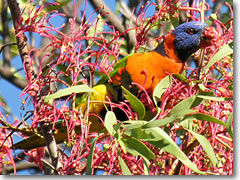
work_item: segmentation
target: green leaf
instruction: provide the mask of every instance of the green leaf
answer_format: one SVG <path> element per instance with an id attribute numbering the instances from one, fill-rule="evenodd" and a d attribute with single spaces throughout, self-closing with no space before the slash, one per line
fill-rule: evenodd
<path id="1" fill-rule="evenodd" d="M 191 162 L 172 139 L 169 135 L 160 128 L 156 127 L 153 128 L 143 129 L 140 128 L 134 129 L 124 132 L 128 135 L 134 137 L 138 139 L 142 139 L 144 141 L 148 142 L 156 147 L 158 147 L 165 151 L 165 152 L 169 153 L 173 155 L 183 163 L 195 172 L 200 174 L 204 174 L 204 172 L 200 171 L 196 166 L 195 164 Z"/>
<path id="2" fill-rule="evenodd" d="M 120 150 L 118 148 L 118 156 L 119 164 L 121 168 L 123 175 L 132 175 L 131 172 L 126 164 L 121 156 Z"/>
<path id="3" fill-rule="evenodd" d="M 119 138 L 118 141 L 117 141 L 120 146 L 121 146 L 124 153 L 127 153 L 127 149 L 125 144 L 122 140 L 122 138 Z"/>
<path id="4" fill-rule="evenodd" d="M 159 82 L 155 88 L 153 92 L 153 99 L 156 106 L 157 106 L 157 104 L 160 100 L 162 95 L 170 85 L 172 81 L 172 80 L 171 76 L 167 76 Z M 188 82 L 188 79 L 184 76 L 180 74 L 173 74 L 171 75 L 181 81 Z"/>
<path id="5" fill-rule="evenodd" d="M 123 125 L 121 126 L 127 130 L 129 130 L 141 127 L 143 125 L 141 124 L 126 124 L 128 125 Z"/>
<path id="6" fill-rule="evenodd" d="M 203 99 L 217 101 L 230 101 L 233 99 L 231 98 L 219 97 L 211 96 L 207 96 L 199 95 L 198 97 Z"/>
<path id="7" fill-rule="evenodd" d="M 229 85 L 228 86 L 227 88 L 231 91 L 233 91 L 233 80 L 228 80 L 232 83 Z"/>
<path id="8" fill-rule="evenodd" d="M 62 89 L 57 91 L 57 92 L 50 95 L 44 97 L 44 103 L 49 103 L 54 99 L 60 98 L 65 96 L 70 95 L 73 93 L 79 93 L 88 92 L 92 92 L 93 90 L 86 85 L 76 85 L 78 86 L 73 86 Z"/>
<path id="9" fill-rule="evenodd" d="M 233 112 L 231 112 L 231 114 L 229 116 L 226 124 L 228 132 L 231 137 L 232 139 L 233 137 L 233 130 L 232 126 L 233 120 Z"/>
<path id="10" fill-rule="evenodd" d="M 184 116 L 183 122 L 180 123 L 184 123 L 184 121 L 195 120 L 201 120 L 210 122 L 215 123 L 216 123 L 225 127 L 226 127 L 226 125 L 223 121 L 219 120 L 216 118 L 206 114 L 200 113 L 195 113 L 197 114 L 192 114 L 185 117 Z"/>
<path id="11" fill-rule="evenodd" d="M 86 171 L 86 175 L 91 175 L 92 171 L 93 156 L 95 148 L 96 142 L 98 138 L 98 135 L 94 140 L 91 146 L 88 157 L 87 162 Z"/>
<path id="12" fill-rule="evenodd" d="M 213 165 L 216 166 L 218 162 L 214 153 L 213 149 L 211 145 L 207 139 L 207 138 L 202 135 L 195 132 L 191 130 L 187 129 L 198 141 L 201 145 L 204 150 L 207 154 Z"/>
<path id="13" fill-rule="evenodd" d="M 120 129 L 116 127 L 117 123 L 117 119 L 114 112 L 110 111 L 109 110 L 106 114 L 104 121 L 104 125 L 109 133 L 110 134 L 116 138 L 118 139 L 120 136 Z"/>
<path id="14" fill-rule="evenodd" d="M 113 136 L 114 136 L 116 132 L 114 128 L 114 124 L 115 125 L 117 124 L 117 120 L 114 112 L 110 111 L 109 110 L 106 114 L 104 121 L 104 124 L 106 128 L 110 135 L 111 134 Z"/>
<path id="15" fill-rule="evenodd" d="M 212 92 L 204 92 L 197 95 L 194 95 L 186 99 L 185 99 L 179 103 L 169 112 L 168 116 L 170 116 L 176 113 L 177 113 L 191 109 L 203 103 L 204 101 L 205 103 L 205 99 L 204 99 L 198 96 L 204 95 L 208 95 L 209 96 L 213 94 Z"/>
<path id="16" fill-rule="evenodd" d="M 155 154 L 143 143 L 137 139 L 132 137 L 124 137 L 126 138 L 122 138 L 122 140 L 125 144 L 125 145 L 127 152 L 128 152 L 135 156 L 139 156 L 144 157 L 148 159 L 153 159 L 155 158 Z"/>
<path id="17" fill-rule="evenodd" d="M 66 5 L 71 1 L 69 0 L 57 0 L 56 2 L 60 3 L 57 5 L 52 6 L 48 6 L 45 8 L 44 9 L 44 10 L 46 13 L 54 10 L 58 10 L 62 8 L 62 7 Z"/>
<path id="18" fill-rule="evenodd" d="M 147 123 L 142 126 L 142 128 L 144 128 L 159 127 L 164 126 L 175 121 L 177 119 L 181 118 L 187 114 L 194 112 L 194 110 L 187 110 L 185 111 L 181 111 L 183 112 L 176 113 L 169 117 L 162 119 L 152 121 Z"/>
<path id="19" fill-rule="evenodd" d="M 145 116 L 145 108 L 141 101 L 135 96 L 125 88 L 122 85 L 121 87 L 124 91 L 127 94 L 124 94 L 124 97 L 128 100 L 129 100 L 130 105 L 134 111 L 135 112 L 136 112 L 139 118 L 139 119 L 143 119 Z"/>
<path id="20" fill-rule="evenodd" d="M 149 175 L 149 170 L 150 162 L 147 158 L 143 157 L 142 156 L 143 160 L 144 174 L 145 175 Z"/>
<path id="21" fill-rule="evenodd" d="M 222 59 L 222 58 L 227 56 L 233 54 L 233 49 L 229 47 L 229 45 L 227 44 L 223 46 L 212 58 L 208 63 L 206 66 L 206 67 L 203 68 L 203 74 L 204 74 L 208 71 L 211 66 L 219 60 Z"/>
<path id="22" fill-rule="evenodd" d="M 172 74 L 173 77 L 181 81 L 185 82 L 189 82 L 190 81 L 186 78 L 187 77 L 181 74 Z"/>
<path id="23" fill-rule="evenodd" d="M 191 169 L 195 172 L 200 174 L 204 174 L 204 172 L 200 171 L 196 166 L 195 164 L 191 162 L 188 158 L 181 150 L 177 145 L 171 138 L 171 137 L 166 134 L 161 128 L 149 128 L 148 130 L 154 131 L 154 136 L 159 138 L 159 140 L 158 141 L 150 139 L 146 140 L 148 139 L 144 140 L 146 141 L 157 147 L 159 147 L 163 149 L 164 151 L 169 153 L 173 155 L 178 159 L 185 165 Z"/>
<path id="24" fill-rule="evenodd" d="M 157 104 L 160 100 L 162 95 L 170 85 L 172 80 L 170 76 L 167 76 L 159 82 L 155 88 L 153 92 L 153 100 L 155 104 L 156 107 L 157 105 Z"/>
<path id="25" fill-rule="evenodd" d="M 147 124 L 145 123 L 149 121 L 137 120 L 129 120 L 131 121 L 127 121 L 121 122 L 124 124 L 122 125 L 121 125 L 124 129 L 129 130 L 141 127 L 142 125 Z"/>
<path id="26" fill-rule="evenodd" d="M 158 107 L 156 107 L 156 111 L 154 112 L 150 109 L 146 110 L 145 117 L 143 119 L 148 121 L 152 121 L 156 119 L 159 115 L 161 111 L 162 110 Z"/>

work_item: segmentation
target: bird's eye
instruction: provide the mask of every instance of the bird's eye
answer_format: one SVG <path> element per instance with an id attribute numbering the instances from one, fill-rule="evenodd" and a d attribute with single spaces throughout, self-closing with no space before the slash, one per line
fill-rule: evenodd
<path id="1" fill-rule="evenodd" d="M 191 35 L 194 34 L 196 34 L 198 32 L 192 28 L 188 28 L 190 29 L 187 29 L 187 33 Z"/>

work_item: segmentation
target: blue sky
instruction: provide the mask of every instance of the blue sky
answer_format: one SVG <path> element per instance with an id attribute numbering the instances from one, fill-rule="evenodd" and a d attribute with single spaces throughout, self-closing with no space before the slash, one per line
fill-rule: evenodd
<path id="1" fill-rule="evenodd" d="M 17 88 L 7 81 L 3 79 L 0 79 L 0 96 L 4 97 L 4 99 L 14 115 L 19 119 L 21 118 L 21 113 L 25 113 L 20 109 L 22 105 L 21 103 L 22 101 L 20 97 L 19 96 L 21 92 L 21 90 Z M 22 68 L 22 63 L 20 57 L 18 57 L 13 59 L 12 64 L 16 69 Z M 50 22 L 54 25 L 53 26 L 57 27 L 60 26 L 63 21 L 62 20 L 60 17 L 56 17 Z M 86 16 L 88 17 L 94 10 L 90 3 L 88 1 L 87 3 L 87 7 Z M 109 7 L 114 8 L 116 5 L 115 1 L 111 0 L 105 0 Z M 36 38 L 35 40 L 38 45 L 40 40 L 37 36 L 36 36 Z M 22 69 L 20 73 L 24 76 L 23 70 Z M 84 8 L 83 4 L 81 10 L 85 9 Z M 2 54 L 0 54 L 0 58 L 2 59 Z M 29 105 L 25 107 L 31 107 Z"/>

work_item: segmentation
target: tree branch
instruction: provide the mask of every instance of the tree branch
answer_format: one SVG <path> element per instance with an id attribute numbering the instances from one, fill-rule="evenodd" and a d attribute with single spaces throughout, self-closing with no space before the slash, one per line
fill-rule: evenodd
<path id="1" fill-rule="evenodd" d="M 35 77 L 35 71 L 34 73 L 32 66 L 31 68 L 31 63 L 29 62 L 30 58 L 29 59 L 26 37 L 24 34 L 22 34 L 17 37 L 16 36 L 18 48 L 23 64 L 24 65 L 27 72 L 27 76 L 31 75 L 31 77 L 28 77 L 30 81 L 31 80 Z M 19 20 L 21 16 L 21 11 L 19 7 L 18 6 L 18 2 L 17 4 L 16 0 L 7 0 L 8 2 L 9 7 L 11 12 L 13 23 L 15 29 L 15 33 L 18 34 L 20 27 Z"/>
<path id="2" fill-rule="evenodd" d="M 122 19 L 120 18 L 112 12 L 112 10 L 101 0 L 90 0 L 91 3 L 94 7 L 96 9 L 100 7 L 103 7 L 98 10 L 102 13 L 105 13 L 104 16 L 108 21 L 109 19 L 110 24 L 112 24 L 120 33 L 121 31 L 121 33 L 125 31 L 125 29 L 122 23 Z"/>
<path id="3" fill-rule="evenodd" d="M 221 10 L 223 6 L 225 1 L 221 0 L 216 0 L 214 4 L 213 11 L 214 14 L 215 12 L 217 16 L 218 18 L 219 19 L 220 19 L 222 15 L 221 14 Z"/>
<path id="4" fill-rule="evenodd" d="M 53 173 L 58 174 L 58 172 L 57 170 L 61 167 L 62 167 L 61 163 L 58 160 L 58 155 L 57 144 L 53 133 L 52 130 L 50 123 L 46 122 L 40 124 L 42 132 L 43 132 L 43 135 L 46 141 L 46 143 L 51 160 L 53 164 L 54 169 L 55 167 L 55 172 Z"/>
<path id="5" fill-rule="evenodd" d="M 21 161 L 17 163 L 16 164 L 16 170 L 19 171 L 27 169 L 32 169 L 32 168 L 36 169 L 40 169 L 39 168 L 35 163 L 26 161 Z M 12 173 L 14 171 L 14 167 L 9 165 L 5 166 L 4 166 L 2 170 L 2 175 L 4 175 Z"/>
<path id="6" fill-rule="evenodd" d="M 22 33 L 20 33 L 20 35 L 16 37 L 19 51 L 22 61 L 24 68 L 25 66 L 27 80 L 31 82 L 35 80 L 36 74 L 33 69 L 30 57 L 29 56 L 29 52 L 27 46 L 26 36 Z M 51 127 L 48 122 L 42 122 L 41 121 L 40 126 L 43 132 L 44 137 L 46 141 L 47 146 L 53 165 L 57 171 L 60 166 L 60 163 L 58 163 L 58 159 L 57 146 L 53 133 L 50 130 Z M 12 15 L 12 18 L 15 30 L 15 33 L 18 34 L 21 27 L 20 20 L 21 15 L 21 11 L 16 0 L 8 0 L 8 4 Z M 39 101 L 41 99 L 41 95 L 42 93 L 41 92 L 35 97 L 35 101 Z"/>
<path id="7" fill-rule="evenodd" d="M 27 83 L 26 81 L 19 79 L 16 77 L 15 77 L 13 72 L 12 72 L 10 67 L 6 67 L 0 66 L 0 76 L 7 80 L 7 81 L 11 83 L 20 89 L 24 89 L 26 87 Z"/>
<path id="8" fill-rule="evenodd" d="M 8 8 L 6 0 L 2 0 L 2 7 L 1 11 L 2 10 L 1 14 L 2 26 L 2 43 L 5 44 L 9 42 L 10 42 L 9 24 L 9 22 L 7 17 L 8 13 L 7 12 L 7 8 Z M 3 57 L 3 65 L 6 66 L 10 66 L 11 62 L 11 57 L 10 48 L 9 46 L 5 46 L 5 47 L 6 48 L 2 49 Z"/>

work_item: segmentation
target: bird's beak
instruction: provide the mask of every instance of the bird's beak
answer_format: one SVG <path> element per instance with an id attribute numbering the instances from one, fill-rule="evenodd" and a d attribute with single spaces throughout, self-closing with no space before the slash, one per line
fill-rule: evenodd
<path id="1" fill-rule="evenodd" d="M 214 27 L 207 26 L 204 30 L 200 40 L 200 46 L 201 48 L 205 48 L 212 45 L 216 44 L 219 38 L 218 32 L 216 31 Z"/>

